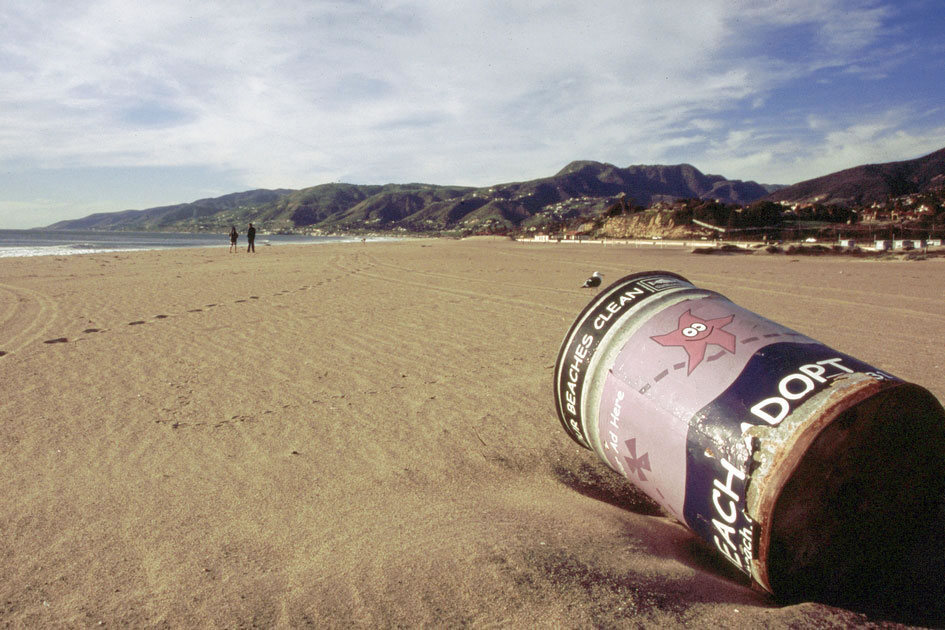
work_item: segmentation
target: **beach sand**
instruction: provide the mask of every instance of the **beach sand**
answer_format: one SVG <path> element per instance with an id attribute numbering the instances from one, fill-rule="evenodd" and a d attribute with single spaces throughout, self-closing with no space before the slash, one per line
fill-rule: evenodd
<path id="1" fill-rule="evenodd" d="M 890 262 L 777 255 L 697 256 L 678 248 L 516 243 L 502 240 L 413 240 L 397 242 L 261 247 L 255 256 L 215 248 L 0 260 L 0 581 L 0 625 L 7 627 L 417 627 L 837 627 L 886 621 L 943 626 L 945 614 L 940 594 L 892 609 L 844 608 L 809 602 L 785 606 L 750 587 L 720 556 L 567 437 L 555 415 L 551 374 L 562 337 L 593 294 L 578 287 L 594 269 L 605 273 L 605 285 L 631 272 L 670 270 L 747 308 L 928 389 L 945 401 L 945 260 Z M 939 576 L 916 576 L 921 584 L 945 581 Z"/>

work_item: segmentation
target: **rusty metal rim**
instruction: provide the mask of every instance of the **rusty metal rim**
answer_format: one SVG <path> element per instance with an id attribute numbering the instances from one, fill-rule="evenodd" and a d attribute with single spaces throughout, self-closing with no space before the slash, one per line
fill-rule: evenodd
<path id="1" fill-rule="evenodd" d="M 752 518 L 762 525 L 753 564 L 752 579 L 769 593 L 775 593 L 770 583 L 768 554 L 773 528 L 773 518 L 783 490 L 817 438 L 828 426 L 842 414 L 880 392 L 888 389 L 888 385 L 870 378 L 847 388 L 839 388 L 834 390 L 809 411 L 798 409 L 795 414 L 799 412 L 809 417 L 816 416 L 813 420 L 799 424 L 795 433 L 783 442 L 771 467 L 760 482 L 764 484 Z"/>

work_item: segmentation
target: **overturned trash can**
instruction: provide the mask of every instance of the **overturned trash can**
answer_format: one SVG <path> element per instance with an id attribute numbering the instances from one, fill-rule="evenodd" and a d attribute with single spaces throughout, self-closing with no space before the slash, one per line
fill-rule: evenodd
<path id="1" fill-rule="evenodd" d="M 945 410 L 930 392 L 740 307 L 718 293 L 701 289 L 675 273 L 655 271 L 630 275 L 607 287 L 582 311 L 564 339 L 555 366 L 555 399 L 558 416 L 569 436 L 629 480 L 765 590 L 785 598 L 834 596 L 880 577 L 891 564 L 904 563 L 941 512 L 945 481 Z"/>

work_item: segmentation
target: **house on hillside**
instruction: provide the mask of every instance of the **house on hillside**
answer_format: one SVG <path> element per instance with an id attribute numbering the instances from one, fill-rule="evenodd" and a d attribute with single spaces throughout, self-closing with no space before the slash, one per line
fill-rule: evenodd
<path id="1" fill-rule="evenodd" d="M 863 211 L 859 214 L 860 221 L 864 223 L 886 221 L 890 219 L 890 213 L 884 209 L 886 208 L 874 207 Z"/>

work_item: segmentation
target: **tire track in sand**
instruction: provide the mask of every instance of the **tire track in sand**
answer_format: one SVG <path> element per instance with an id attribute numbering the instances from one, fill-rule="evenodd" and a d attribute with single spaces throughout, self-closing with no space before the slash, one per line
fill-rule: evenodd
<path id="1" fill-rule="evenodd" d="M 436 272 L 413 269 L 379 261 L 370 255 L 363 254 L 369 261 L 368 268 L 379 268 L 389 270 L 389 273 L 365 271 L 363 268 L 347 269 L 352 274 L 384 282 L 419 288 L 432 292 L 485 301 L 522 309 L 533 312 L 537 309 L 559 313 L 563 315 L 571 315 L 573 309 L 557 307 L 545 301 L 503 296 L 497 294 L 494 289 L 498 286 L 508 287 L 516 289 L 545 290 L 568 293 L 561 289 L 513 283 L 496 283 L 489 279 L 458 276 Z M 485 284 L 492 290 L 461 289 L 454 286 L 441 286 L 444 279 L 468 285 L 472 283 Z M 407 279 L 412 275 L 416 280 Z"/>
<path id="2" fill-rule="evenodd" d="M 681 274 L 698 287 L 718 291 L 729 298 L 731 291 L 725 287 L 734 285 L 738 290 L 766 296 L 793 298 L 827 306 L 868 309 L 874 313 L 904 316 L 916 319 L 919 326 L 925 325 L 929 320 L 945 324 L 945 314 L 936 311 L 940 303 L 938 295 L 922 295 L 904 294 L 900 296 L 883 296 L 889 298 L 883 303 L 876 304 L 876 291 L 867 285 L 857 284 L 826 289 L 813 281 L 808 285 L 801 282 L 792 287 L 786 286 L 783 281 L 772 280 L 756 277 L 738 277 L 705 271 L 685 272 Z M 634 272 L 649 270 L 636 268 L 628 269 L 628 265 L 636 262 L 628 259 L 627 263 L 597 262 L 587 265 L 609 273 L 608 277 L 616 279 Z M 496 250 L 493 254 L 513 259 L 520 259 L 548 263 L 546 260 L 523 251 Z"/>
<path id="3" fill-rule="evenodd" d="M 47 335 L 58 314 L 58 308 L 54 300 L 37 291 L 6 284 L 0 284 L 0 303 L 6 304 L 0 316 L 0 353 L 5 354 L 16 352 Z"/>
<path id="4" fill-rule="evenodd" d="M 754 278 L 738 278 L 737 289 L 741 291 L 781 297 L 788 297 L 843 308 L 869 309 L 872 313 L 883 312 L 915 318 L 924 324 L 931 320 L 945 324 L 945 315 L 931 310 L 939 305 L 938 298 L 921 296 L 907 296 L 910 301 L 925 302 L 929 305 L 930 310 L 919 310 L 896 303 L 893 295 L 888 303 L 877 304 L 870 299 L 875 297 L 875 292 L 859 288 L 831 288 L 827 292 L 815 285 L 806 288 L 802 285 L 797 285 L 800 291 L 787 288 L 781 283 Z M 698 286 L 706 288 L 711 284 L 734 282 L 731 277 L 717 274 L 699 273 L 687 278 Z M 721 293 L 725 294 L 725 289 L 719 289 Z"/>

